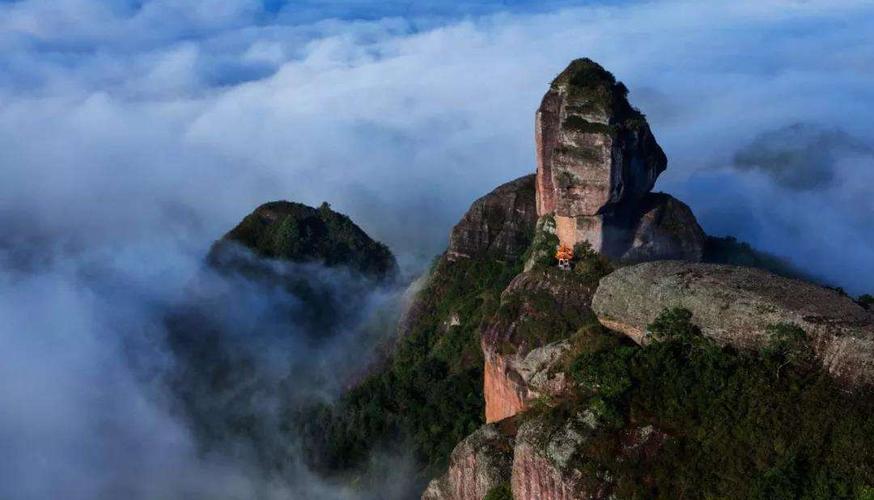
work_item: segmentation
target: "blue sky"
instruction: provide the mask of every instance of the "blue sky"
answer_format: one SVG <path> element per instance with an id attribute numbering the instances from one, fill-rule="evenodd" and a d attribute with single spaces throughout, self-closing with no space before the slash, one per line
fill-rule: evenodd
<path id="1" fill-rule="evenodd" d="M 120 324 L 126 333 L 155 331 L 154 308 L 178 300 L 210 244 L 261 202 L 278 199 L 332 204 L 391 246 L 409 272 L 419 270 L 445 247 L 449 230 L 474 199 L 502 183 L 534 170 L 533 116 L 548 83 L 573 57 L 593 57 L 628 85 L 631 101 L 645 113 L 670 162 L 655 187 L 688 202 L 709 234 L 737 236 L 855 294 L 874 292 L 874 114 L 874 6 L 863 0 L 819 0 L 611 2 L 262 2 L 254 0 L 0 0 L 0 302 L 0 381 L 0 414 L 0 496 L 14 490 L 19 498 L 48 498 L 60 490 L 71 498 L 92 498 L 121 483 L 130 498 L 250 496 L 281 497 L 285 490 L 254 480 L 236 464 L 205 462 L 197 457 L 185 429 L 141 387 L 121 362 Z M 108 434 L 93 422 L 123 422 L 123 435 Z M 128 445 L 140 448 L 135 461 L 113 460 Z"/>

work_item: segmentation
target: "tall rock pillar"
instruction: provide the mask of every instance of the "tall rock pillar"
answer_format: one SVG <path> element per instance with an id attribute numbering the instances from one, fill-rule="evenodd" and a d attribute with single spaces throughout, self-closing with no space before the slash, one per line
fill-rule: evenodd
<path id="1" fill-rule="evenodd" d="M 633 243 L 635 225 L 639 218 L 638 207 L 653 187 L 658 176 L 666 167 L 666 156 L 657 143 L 642 113 L 631 106 L 627 99 L 627 88 L 610 73 L 589 59 L 576 59 L 552 83 L 536 113 L 535 130 L 537 165 L 536 189 L 538 215 L 554 214 L 558 235 L 561 243 L 571 246 L 583 241 L 589 242 L 595 250 L 612 257 L 621 257 Z"/>

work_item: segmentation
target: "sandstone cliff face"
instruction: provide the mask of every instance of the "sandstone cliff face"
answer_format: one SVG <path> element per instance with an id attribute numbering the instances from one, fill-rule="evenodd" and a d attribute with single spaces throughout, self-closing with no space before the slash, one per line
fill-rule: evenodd
<path id="1" fill-rule="evenodd" d="M 667 195 L 649 194 L 658 176 L 666 167 L 666 157 L 656 141 L 643 115 L 628 103 L 626 87 L 600 66 L 588 59 L 579 59 L 571 63 L 553 82 L 536 114 L 535 137 L 537 152 L 537 212 L 539 216 L 553 215 L 558 241 L 572 248 L 576 243 L 586 241 L 595 250 L 611 258 L 633 262 L 671 258 L 698 261 L 702 258 L 704 234 L 688 207 Z"/>
<path id="2" fill-rule="evenodd" d="M 486 406 L 485 412 L 486 422 L 496 422 L 516 415 L 526 410 L 532 402 L 542 396 L 551 397 L 558 397 L 568 389 L 570 382 L 564 372 L 553 372 L 571 345 L 566 341 L 558 341 L 530 351 L 527 355 L 511 354 L 503 354 L 491 350 L 486 352 L 484 372 L 484 391 Z"/>
<path id="3" fill-rule="evenodd" d="M 666 157 L 656 142 L 642 114 L 631 107 L 626 98 L 627 89 L 602 67 L 587 58 L 573 61 L 553 82 L 536 114 L 535 137 L 537 147 L 538 215 L 552 213 L 564 217 L 591 216 L 601 213 L 610 205 L 637 200 L 651 190 L 658 175 L 666 168 Z"/>
<path id="4" fill-rule="evenodd" d="M 817 357 L 828 372 L 848 384 L 874 384 L 874 315 L 840 293 L 809 283 L 781 277 L 759 269 L 710 264 L 696 264 L 673 261 L 640 264 L 620 269 L 602 279 L 591 305 L 600 320 L 606 327 L 625 333 L 639 343 L 648 342 L 646 328 L 665 308 L 682 307 L 692 311 L 693 322 L 701 328 L 703 334 L 719 342 L 742 348 L 758 348 L 766 344 L 769 326 L 782 323 L 795 324 L 805 331 Z"/>
<path id="5" fill-rule="evenodd" d="M 468 211 L 453 229 L 450 236 L 447 255 L 449 259 L 466 258 L 494 258 L 504 260 L 512 260 L 521 257 L 529 246 L 537 218 L 535 203 L 534 175 L 528 175 L 502 185 L 474 202 Z"/>
<path id="6" fill-rule="evenodd" d="M 513 457 L 513 433 L 515 429 L 507 429 L 495 424 L 486 424 L 458 444 L 452 452 L 447 472 L 441 477 L 431 481 L 422 496 L 422 500 L 481 500 L 492 488 L 509 482 Z"/>
<path id="7" fill-rule="evenodd" d="M 636 205 L 653 187 L 657 177 L 666 167 L 666 157 L 656 141 L 643 115 L 628 103 L 626 87 L 599 65 L 588 59 L 580 59 L 572 62 L 553 82 L 535 116 L 535 137 L 537 157 L 537 215 L 554 214 L 561 242 L 571 247 L 579 241 L 588 241 L 594 249 L 616 257 L 622 254 L 621 249 L 615 248 L 604 238 L 605 216 L 620 211 L 631 213 Z"/>
<path id="8" fill-rule="evenodd" d="M 522 273 L 514 279 L 502 294 L 501 305 L 495 316 L 482 329 L 482 347 L 485 359 L 484 378 L 484 389 L 486 405 L 486 422 L 493 422 L 512 416 L 526 409 L 530 402 L 542 396 L 558 396 L 568 387 L 565 374 L 554 370 L 569 346 L 566 338 L 592 317 L 589 305 L 594 290 L 572 274 L 555 269 L 538 269 Z"/>
<path id="9" fill-rule="evenodd" d="M 560 423 L 543 418 L 533 418 L 520 425 L 514 452 L 511 483 L 514 500 L 553 499 L 570 500 L 606 497 L 606 491 L 598 484 L 585 485 L 583 472 L 575 466 L 577 452 L 588 440 L 597 427 L 596 419 L 589 413 L 580 413 Z"/>

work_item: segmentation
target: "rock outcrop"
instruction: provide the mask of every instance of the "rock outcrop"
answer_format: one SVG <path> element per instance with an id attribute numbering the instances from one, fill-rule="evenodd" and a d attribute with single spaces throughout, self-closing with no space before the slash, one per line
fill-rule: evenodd
<path id="1" fill-rule="evenodd" d="M 598 64 L 588 59 L 579 59 L 572 62 L 553 82 L 536 113 L 535 134 L 537 157 L 537 216 L 554 215 L 559 242 L 573 248 L 576 243 L 586 241 L 597 251 L 612 258 L 636 261 L 664 258 L 700 260 L 704 241 L 703 233 L 686 205 L 664 195 L 648 195 L 668 160 L 656 141 L 643 114 L 629 104 L 626 87 Z M 671 221 L 681 221 L 686 228 L 671 227 Z"/>
<path id="2" fill-rule="evenodd" d="M 484 376 L 484 388 L 487 422 L 495 422 L 524 411 L 532 401 L 542 396 L 557 396 L 566 389 L 567 383 L 564 373 L 554 370 L 569 346 L 566 339 L 585 323 L 594 319 L 589 306 L 594 289 L 572 274 L 555 269 L 537 269 L 519 274 L 503 292 L 499 309 L 491 320 L 483 326 L 481 342 L 485 359 Z"/>
<path id="3" fill-rule="evenodd" d="M 605 498 L 607 494 L 606 486 L 595 481 L 587 481 L 582 471 L 576 465 L 575 460 L 578 451 L 588 440 L 597 428 L 597 420 L 590 412 L 584 411 L 564 420 L 559 421 L 539 417 L 528 420 L 521 425 L 518 432 L 514 452 L 511 481 L 512 494 L 515 500 L 559 499 L 566 500 Z"/>
<path id="4" fill-rule="evenodd" d="M 828 372 L 843 382 L 853 385 L 874 383 L 874 316 L 848 297 L 836 291 L 802 281 L 781 277 L 766 271 L 751 268 L 722 265 L 663 261 L 640 264 L 620 269 L 602 279 L 593 300 L 592 306 L 602 324 L 611 329 L 624 333 L 639 343 L 648 342 L 646 327 L 666 308 L 681 307 L 692 311 L 692 320 L 705 335 L 721 343 L 741 348 L 760 348 L 767 342 L 769 327 L 779 324 L 793 324 L 804 330 L 817 357 Z"/>
<path id="5" fill-rule="evenodd" d="M 607 434 L 602 430 L 597 417 L 591 410 L 584 408 L 560 418 L 546 414 L 528 419 L 520 425 L 515 441 L 511 479 L 512 494 L 515 500 L 559 499 L 564 500 L 615 498 L 615 485 L 609 472 L 601 469 L 591 460 L 589 446 L 594 439 L 604 439 L 609 435 L 608 441 L 615 441 L 616 462 L 632 462 L 645 463 L 655 458 L 667 439 L 667 435 L 650 425 L 625 428 L 617 434 Z"/>
<path id="6" fill-rule="evenodd" d="M 630 233 L 622 231 L 617 236 L 621 238 L 624 234 L 630 234 L 630 240 L 622 243 L 628 249 L 619 260 L 626 262 L 639 262 L 674 259 L 695 262 L 702 260 L 707 236 L 699 225 L 690 208 L 685 204 L 669 195 L 662 193 L 651 193 L 646 195 L 638 206 L 637 212 L 631 220 L 635 221 L 635 226 Z"/>
<path id="7" fill-rule="evenodd" d="M 530 244 L 537 218 L 535 202 L 535 176 L 532 174 L 504 184 L 474 202 L 467 212 L 451 232 L 447 254 L 449 259 L 468 258 L 494 258 L 502 260 L 513 260 L 521 257 Z"/>
<path id="8" fill-rule="evenodd" d="M 513 459 L 513 435 L 515 431 L 513 424 L 508 422 L 506 425 L 486 424 L 458 444 L 452 451 L 447 472 L 441 477 L 431 481 L 422 496 L 422 500 L 481 500 L 489 491 L 498 486 L 509 482 Z"/>

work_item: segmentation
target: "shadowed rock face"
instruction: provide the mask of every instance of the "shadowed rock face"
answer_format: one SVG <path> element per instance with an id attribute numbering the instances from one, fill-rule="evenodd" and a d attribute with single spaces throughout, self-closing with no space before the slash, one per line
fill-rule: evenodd
<path id="1" fill-rule="evenodd" d="M 810 283 L 781 277 L 763 270 L 723 265 L 663 261 L 641 264 L 620 269 L 602 279 L 593 300 L 592 307 L 602 324 L 609 328 L 625 333 L 639 343 L 648 342 L 646 328 L 665 308 L 684 307 L 693 313 L 692 321 L 701 328 L 703 334 L 719 342 L 741 348 L 759 348 L 766 344 L 769 326 L 782 323 L 796 324 L 805 331 L 817 357 L 829 373 L 849 385 L 874 383 L 874 315 L 840 293 Z"/>
<path id="2" fill-rule="evenodd" d="M 614 237 L 618 240 L 625 237 L 627 241 L 616 241 L 615 245 L 620 249 L 625 244 L 627 249 L 620 259 L 626 262 L 638 262 L 673 259 L 697 262 L 702 260 L 706 236 L 689 207 L 671 196 L 663 193 L 650 193 L 645 196 L 637 208 L 636 215 L 632 218 L 633 228 L 629 233 L 625 233 L 620 229 Z"/>
<path id="3" fill-rule="evenodd" d="M 521 257 L 530 244 L 537 218 L 535 203 L 534 175 L 528 175 L 502 185 L 474 202 L 468 211 L 451 232 L 447 257 L 453 260 L 460 258 L 494 258 L 504 260 L 511 260 Z"/>

